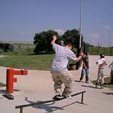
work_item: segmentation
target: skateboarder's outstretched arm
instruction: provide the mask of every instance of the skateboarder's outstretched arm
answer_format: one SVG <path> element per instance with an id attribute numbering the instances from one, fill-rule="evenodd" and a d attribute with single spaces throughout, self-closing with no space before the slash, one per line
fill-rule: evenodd
<path id="1" fill-rule="evenodd" d="M 51 38 L 53 38 L 51 42 L 51 45 L 54 44 L 57 39 L 57 36 L 56 35 L 52 35 L 54 36 Z"/>

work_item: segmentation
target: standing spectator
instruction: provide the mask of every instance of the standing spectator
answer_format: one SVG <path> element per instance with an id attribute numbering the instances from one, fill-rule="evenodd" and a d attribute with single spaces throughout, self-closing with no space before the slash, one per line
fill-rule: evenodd
<path id="1" fill-rule="evenodd" d="M 111 78 L 110 83 L 113 84 L 113 60 L 112 62 L 109 66 L 110 69 L 111 67 L 110 78 Z"/>
<path id="2" fill-rule="evenodd" d="M 100 54 L 100 59 L 95 63 L 98 64 L 98 70 L 97 81 L 96 86 L 99 85 L 100 85 L 100 86 L 104 84 L 104 80 L 105 72 L 104 73 L 105 69 L 106 64 L 107 65 L 104 55 Z"/>
<path id="3" fill-rule="evenodd" d="M 80 55 L 77 59 L 76 57 L 72 50 L 71 51 L 72 47 L 72 42 L 70 41 L 64 42 L 64 46 L 61 46 L 55 43 L 55 42 L 57 39 L 56 35 L 53 36 L 53 41 L 52 39 L 51 44 L 55 53 L 55 54 L 52 64 L 51 68 L 51 72 L 54 83 L 54 89 L 56 93 L 56 94 L 53 98 L 53 99 L 57 99 L 57 100 L 61 98 L 62 98 L 62 96 L 66 98 L 67 97 L 71 97 L 70 94 L 72 93 L 72 89 L 73 83 L 74 82 L 73 77 L 70 72 L 69 72 L 67 68 L 68 62 L 71 59 L 77 61 L 78 61 L 82 58 L 83 54 L 83 52 L 80 53 L 81 57 Z M 61 88 L 62 90 L 62 84 L 64 84 L 64 89 L 62 93 Z"/>
<path id="4" fill-rule="evenodd" d="M 84 52 L 84 54 L 82 58 L 82 68 L 81 73 L 80 82 L 83 78 L 85 74 L 85 82 L 88 83 L 89 79 L 89 60 L 88 53 L 86 52 Z"/>

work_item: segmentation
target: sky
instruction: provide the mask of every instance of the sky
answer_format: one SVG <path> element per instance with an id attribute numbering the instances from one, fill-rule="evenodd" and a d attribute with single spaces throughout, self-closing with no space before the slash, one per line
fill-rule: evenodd
<path id="1" fill-rule="evenodd" d="M 50 29 L 57 31 L 61 34 L 65 32 L 66 30 L 71 29 L 78 29 L 79 31 L 80 25 L 80 0 L 0 0 L 0 41 L 33 41 L 35 33 L 49 30 Z M 95 45 L 106 46 L 113 46 L 113 0 L 81 0 L 81 32 L 84 38 L 84 41 Z"/>

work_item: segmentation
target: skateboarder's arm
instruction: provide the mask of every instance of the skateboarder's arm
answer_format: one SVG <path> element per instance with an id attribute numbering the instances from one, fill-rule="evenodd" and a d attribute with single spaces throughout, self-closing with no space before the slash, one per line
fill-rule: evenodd
<path id="1" fill-rule="evenodd" d="M 51 38 L 53 38 L 51 42 L 51 45 L 53 45 L 57 39 L 57 36 L 56 35 L 52 35 L 54 36 Z"/>
<path id="2" fill-rule="evenodd" d="M 77 59 L 76 57 L 76 60 L 77 62 L 81 60 L 84 54 L 81 50 L 80 55 Z"/>
<path id="3" fill-rule="evenodd" d="M 76 62 L 80 61 L 82 57 L 83 56 L 78 56 L 80 57 L 76 58 Z"/>

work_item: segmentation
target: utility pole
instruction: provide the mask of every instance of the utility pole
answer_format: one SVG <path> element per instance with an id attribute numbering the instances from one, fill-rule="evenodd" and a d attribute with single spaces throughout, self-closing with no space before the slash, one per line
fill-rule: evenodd
<path id="1" fill-rule="evenodd" d="M 111 40 L 111 28 L 109 32 L 110 32 L 109 36 L 110 34 L 109 38 L 109 42 L 110 52 L 110 56 L 112 56 L 112 51 Z"/>
<path id="2" fill-rule="evenodd" d="M 80 22 L 79 31 L 80 35 L 79 42 L 79 46 L 77 50 L 77 56 L 78 58 L 80 51 L 81 53 L 81 37 L 82 39 L 81 34 L 81 11 L 82 13 L 81 8 L 81 6 L 82 2 L 81 4 L 82 0 L 80 0 Z M 81 61 L 80 61 L 76 63 L 76 70 L 78 70 L 81 64 Z"/>
<path id="3" fill-rule="evenodd" d="M 79 48 L 81 48 L 81 37 L 82 39 L 81 35 L 82 33 L 81 32 L 82 20 L 81 22 L 82 16 L 82 0 L 80 0 L 80 26 L 79 30 L 80 34 L 79 44 Z"/>

